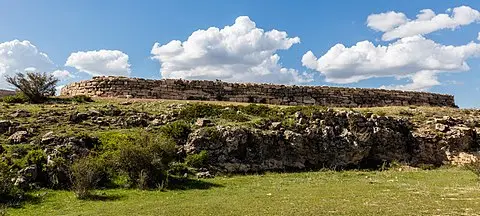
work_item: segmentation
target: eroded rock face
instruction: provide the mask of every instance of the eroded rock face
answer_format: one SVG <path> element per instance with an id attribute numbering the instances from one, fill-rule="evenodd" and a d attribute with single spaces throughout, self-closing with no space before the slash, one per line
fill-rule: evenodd
<path id="1" fill-rule="evenodd" d="M 448 132 L 441 134 L 437 132 L 425 133 L 416 133 L 409 120 L 372 115 L 368 118 L 364 115 L 352 112 L 334 112 L 330 110 L 324 113 L 316 114 L 309 117 L 299 113 L 295 115 L 299 119 L 305 119 L 304 123 L 298 122 L 295 128 L 284 129 L 278 122 L 266 129 L 251 128 L 235 126 L 222 126 L 201 128 L 191 133 L 184 148 L 187 154 L 198 153 L 203 150 L 207 150 L 210 165 L 219 172 L 257 172 L 273 170 L 298 170 L 328 168 L 338 169 L 345 168 L 363 168 L 376 167 L 385 162 L 397 161 L 412 165 L 427 164 L 438 166 L 448 162 L 447 154 L 472 150 L 477 147 L 476 131 L 470 128 L 459 126 L 449 122 L 450 128 Z"/>

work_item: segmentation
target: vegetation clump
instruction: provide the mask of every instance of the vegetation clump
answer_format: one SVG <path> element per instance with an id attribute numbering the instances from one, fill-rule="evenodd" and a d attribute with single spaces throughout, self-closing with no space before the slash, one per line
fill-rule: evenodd
<path id="1" fill-rule="evenodd" d="M 73 189 L 78 199 L 85 199 L 91 196 L 91 190 L 96 188 L 101 179 L 102 175 L 104 172 L 105 168 L 101 162 L 98 158 L 90 157 L 86 157 L 78 160 L 73 164 L 71 169 L 72 171 L 73 185 Z"/>
<path id="2" fill-rule="evenodd" d="M 21 190 L 16 186 L 15 186 L 13 181 L 11 180 L 15 177 L 14 173 L 9 165 L 4 162 L 0 162 L 0 204 L 13 204 L 21 199 L 22 195 L 23 195 L 23 191 Z"/>
<path id="3" fill-rule="evenodd" d="M 466 165 L 466 168 L 472 172 L 472 173 L 476 175 L 478 180 L 480 181 L 480 160 L 478 160 L 476 161 Z"/>
<path id="4" fill-rule="evenodd" d="M 18 73 L 14 76 L 6 76 L 6 81 L 15 87 L 25 95 L 29 102 L 36 103 L 41 103 L 46 101 L 50 96 L 54 96 L 56 91 L 56 85 L 59 80 L 51 74 L 34 72 L 27 72 L 26 74 L 22 73 Z"/>

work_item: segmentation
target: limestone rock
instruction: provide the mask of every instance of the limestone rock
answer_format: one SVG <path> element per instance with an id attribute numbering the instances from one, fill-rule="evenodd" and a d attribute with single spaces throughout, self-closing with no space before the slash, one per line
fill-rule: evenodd
<path id="1" fill-rule="evenodd" d="M 212 125 L 212 121 L 209 119 L 204 118 L 200 118 L 196 120 L 195 125 L 201 127 L 210 126 Z"/>
<path id="2" fill-rule="evenodd" d="M 19 109 L 20 110 L 16 110 L 13 114 L 9 115 L 14 118 L 18 118 L 16 117 L 21 118 L 30 117 L 31 114 L 27 111 Z"/>
<path id="3" fill-rule="evenodd" d="M 89 115 L 86 113 L 79 112 L 75 112 L 71 114 L 69 120 L 71 121 L 69 122 L 75 123 L 79 123 L 83 121 L 88 119 Z"/>
<path id="4" fill-rule="evenodd" d="M 278 130 L 281 129 L 282 125 L 282 123 L 280 122 L 274 122 L 272 123 L 271 124 L 270 129 L 274 130 Z"/>
<path id="5" fill-rule="evenodd" d="M 49 143 L 55 139 L 55 136 L 53 131 L 49 131 L 51 132 L 48 132 L 42 136 L 41 142 L 42 144 L 46 144 Z"/>
<path id="6" fill-rule="evenodd" d="M 17 131 L 8 138 L 8 141 L 12 144 L 17 144 L 28 141 L 27 140 L 28 131 L 27 133 L 27 131 Z"/>
<path id="7" fill-rule="evenodd" d="M 203 171 L 205 172 L 200 172 L 196 173 L 196 177 L 199 178 L 205 178 L 203 179 L 208 178 L 212 178 L 215 176 L 209 173 L 211 172 L 207 171 Z"/>
<path id="8" fill-rule="evenodd" d="M 120 103 L 120 105 L 124 105 L 125 106 L 130 105 L 133 103 L 130 101 L 124 101 Z"/>
<path id="9" fill-rule="evenodd" d="M 435 129 L 440 132 L 446 132 L 449 128 L 449 126 L 444 124 L 438 123 L 435 124 Z"/>

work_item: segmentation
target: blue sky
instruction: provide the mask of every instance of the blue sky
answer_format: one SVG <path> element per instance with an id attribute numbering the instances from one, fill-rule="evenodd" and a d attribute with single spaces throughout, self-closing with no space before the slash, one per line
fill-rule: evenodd
<path id="1" fill-rule="evenodd" d="M 63 75 L 61 84 L 89 78 L 93 75 L 124 75 L 160 79 L 164 75 L 172 78 L 209 79 L 220 78 L 227 81 L 247 81 L 295 84 L 361 87 L 411 88 L 455 95 L 456 103 L 462 107 L 480 107 L 480 52 L 477 47 L 480 25 L 474 15 L 470 24 L 438 24 L 438 29 L 430 32 L 422 32 L 422 26 L 419 35 L 406 35 L 390 40 L 383 40 L 382 35 L 400 24 L 367 22 L 369 15 L 385 13 L 392 11 L 403 14 L 408 20 L 404 20 L 402 25 L 415 20 L 421 9 L 431 9 L 436 15 L 444 13 L 453 17 L 452 11 L 447 11 L 464 5 L 474 10 L 480 10 L 480 1 L 442 1 L 434 0 L 412 1 L 383 0 L 361 1 L 256 1 L 252 0 L 236 1 L 213 0 L 197 1 L 135 1 L 111 0 L 95 1 L 91 0 L 77 1 L 12 1 L 0 0 L 0 74 L 3 60 L 4 73 L 32 68 Z M 288 35 L 267 37 L 247 48 L 227 44 L 243 41 L 237 37 L 252 41 L 236 31 L 223 39 L 218 39 L 218 33 L 212 32 L 199 35 L 200 39 L 206 37 L 205 41 L 192 40 L 188 49 L 180 45 L 165 47 L 172 40 L 186 41 L 193 32 L 215 26 L 221 31 L 226 26 L 233 26 L 236 20 L 239 28 L 255 23 L 254 29 L 263 29 L 265 34 L 273 29 L 284 32 Z M 402 59 L 409 62 L 398 68 L 391 66 L 395 53 L 386 53 L 388 57 L 374 58 L 371 63 L 379 66 L 374 68 L 359 62 L 364 60 L 355 54 L 374 50 L 375 46 L 382 45 L 394 50 L 389 44 L 399 43 L 400 47 L 412 39 L 417 46 L 435 43 L 430 51 L 422 55 L 415 55 L 425 49 L 411 46 L 412 53 L 405 56 L 418 59 Z M 474 43 L 468 50 L 449 51 L 446 45 L 458 46 Z M 348 49 L 367 39 L 374 47 L 358 49 Z M 437 57 L 434 68 L 423 64 L 423 58 L 433 57 Z M 342 44 L 346 48 L 339 54 L 328 51 L 337 44 Z M 4 54 L 11 50 L 15 55 L 1 55 L 3 42 Z M 315 57 L 302 59 L 311 50 Z M 0 81 L 0 88 L 6 88 L 6 84 Z M 468 70 L 463 66 L 463 60 L 469 65 Z M 48 59 L 43 56 L 37 57 L 38 53 L 44 53 Z M 448 65 L 437 66 L 451 60 Z M 258 72 L 263 69 L 271 74 Z M 237 19 L 246 15 L 249 19 Z M 270 58 L 276 54 L 280 59 Z M 388 17 L 379 17 L 382 22 Z M 453 53 L 461 56 L 449 56 Z M 152 49 L 157 42 L 157 49 Z"/>

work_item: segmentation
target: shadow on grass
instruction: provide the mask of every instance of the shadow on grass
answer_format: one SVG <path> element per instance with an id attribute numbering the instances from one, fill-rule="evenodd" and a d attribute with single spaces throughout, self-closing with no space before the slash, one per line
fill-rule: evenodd
<path id="1" fill-rule="evenodd" d="M 49 193 L 43 193 L 39 194 L 25 194 L 20 197 L 9 200 L 9 202 L 3 203 L 2 204 L 7 207 L 16 208 L 21 208 L 26 204 L 31 204 L 35 205 L 36 204 L 40 204 L 45 198 L 48 194 Z"/>
<path id="2" fill-rule="evenodd" d="M 122 198 L 126 196 L 122 195 L 108 195 L 104 193 L 100 194 L 92 194 L 88 195 L 80 200 L 91 201 L 114 201 L 122 199 Z"/>
<path id="3" fill-rule="evenodd" d="M 204 181 L 195 179 L 181 178 L 171 178 L 170 180 L 169 178 L 169 183 L 167 189 L 170 190 L 186 190 L 197 189 L 204 190 L 216 187 L 223 187 L 222 185 L 214 183 Z"/>

